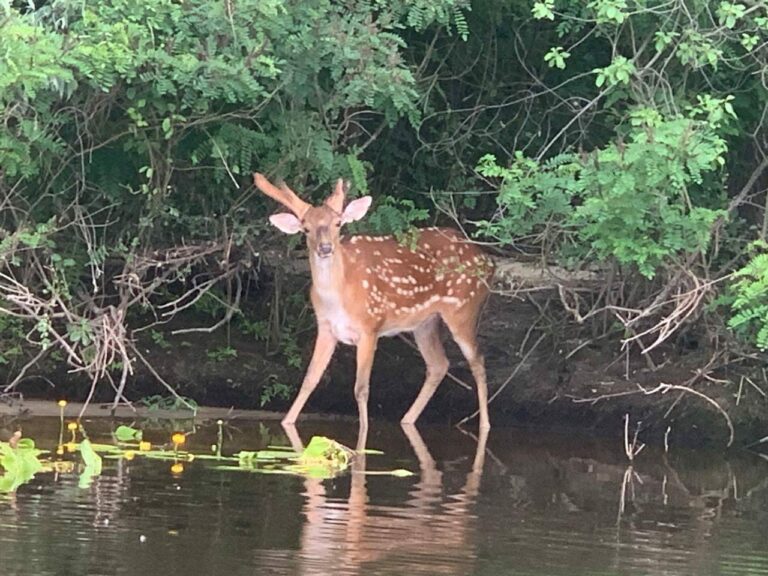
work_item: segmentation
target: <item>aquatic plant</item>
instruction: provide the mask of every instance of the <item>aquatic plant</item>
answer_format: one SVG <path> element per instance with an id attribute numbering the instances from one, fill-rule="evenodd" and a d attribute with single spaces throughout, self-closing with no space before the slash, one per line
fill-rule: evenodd
<path id="1" fill-rule="evenodd" d="M 64 419 L 54 457 L 42 457 L 46 452 L 36 448 L 33 439 L 16 438 L 9 442 L 0 443 L 0 471 L 5 472 L 0 478 L 0 492 L 12 492 L 32 479 L 37 473 L 55 471 L 61 474 L 79 474 L 78 487 L 88 488 L 103 471 L 105 461 L 117 460 L 132 461 L 140 458 L 170 462 L 169 472 L 176 478 L 186 471 L 186 465 L 196 460 L 212 463 L 216 470 L 276 474 L 289 474 L 326 479 L 346 473 L 356 455 L 355 451 L 332 439 L 322 436 L 313 436 L 305 449 L 296 451 L 289 447 L 270 445 L 264 450 L 243 450 L 231 455 L 223 455 L 223 421 L 217 421 L 218 442 L 211 447 L 212 453 L 190 451 L 183 449 L 187 444 L 187 433 L 175 431 L 166 443 L 154 444 L 144 438 L 143 430 L 122 424 L 112 432 L 112 443 L 97 443 L 90 440 L 81 422 L 72 421 L 65 426 L 72 436 L 63 443 Z M 366 473 L 399 476 L 412 475 L 407 469 Z M 365 454 L 382 454 L 374 450 L 366 450 Z M 72 455 L 79 455 L 79 460 L 72 461 Z"/>
<path id="2" fill-rule="evenodd" d="M 37 449 L 33 440 L 26 438 L 21 438 L 13 445 L 8 442 L 0 442 L 0 468 L 4 472 L 0 479 L 0 493 L 14 492 L 20 486 L 29 481 L 39 472 L 44 469 L 39 457 L 44 451 Z"/>
<path id="3" fill-rule="evenodd" d="M 126 442 L 139 441 L 139 442 L 143 439 L 143 435 L 142 431 L 132 427 L 124 425 L 119 425 L 113 433 L 114 437 L 120 442 Z"/>

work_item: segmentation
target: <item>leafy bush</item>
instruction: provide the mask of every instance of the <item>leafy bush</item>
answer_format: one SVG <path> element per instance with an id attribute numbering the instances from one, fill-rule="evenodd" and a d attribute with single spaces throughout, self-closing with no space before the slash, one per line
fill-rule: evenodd
<path id="1" fill-rule="evenodd" d="M 402 121 L 412 126 L 421 116 L 415 66 L 403 58 L 406 31 L 421 33 L 436 27 L 466 36 L 465 0 L 338 3 L 314 0 L 286 5 L 278 0 L 248 0 L 212 3 L 202 0 L 117 0 L 84 4 L 71 0 L 36 3 L 0 3 L 0 167 L 0 273 L 0 296 L 10 312 L 25 319 L 23 331 L 33 345 L 62 348 L 69 363 L 95 380 L 110 376 L 108 367 L 119 367 L 124 383 L 135 360 L 133 330 L 166 321 L 177 312 L 209 304 L 206 292 L 221 284 L 242 287 L 265 240 L 267 202 L 252 192 L 250 180 L 254 169 L 285 178 L 309 196 L 326 192 L 334 179 L 345 176 L 365 191 L 368 166 L 361 157 L 372 136 Z"/>
<path id="2" fill-rule="evenodd" d="M 423 208 L 418 208 L 412 200 L 406 199 L 400 199 L 390 196 L 385 196 L 368 217 L 364 226 L 374 233 L 387 234 L 391 233 L 398 234 L 403 234 L 415 225 L 424 222 L 429 216 L 429 211 Z"/>
<path id="3" fill-rule="evenodd" d="M 757 241 L 751 245 L 752 255 L 748 262 L 734 273 L 731 286 L 732 300 L 730 304 L 733 313 L 727 325 L 743 338 L 764 352 L 768 347 L 768 244 L 763 241 Z"/>
<path id="4" fill-rule="evenodd" d="M 564 154 L 539 163 L 518 153 L 510 167 L 500 167 L 493 156 L 482 157 L 478 170 L 485 177 L 502 179 L 498 200 L 499 209 L 494 219 L 483 222 L 483 232 L 503 242 L 513 242 L 532 234 L 545 234 L 561 256 L 580 263 L 616 261 L 622 265 L 633 267 L 651 279 L 659 268 L 692 253 L 706 249 L 714 220 L 725 215 L 723 198 L 719 194 L 719 174 L 726 148 L 724 140 L 706 123 L 684 118 L 676 118 L 635 128 L 628 134 L 626 143 L 611 144 L 588 155 Z"/>

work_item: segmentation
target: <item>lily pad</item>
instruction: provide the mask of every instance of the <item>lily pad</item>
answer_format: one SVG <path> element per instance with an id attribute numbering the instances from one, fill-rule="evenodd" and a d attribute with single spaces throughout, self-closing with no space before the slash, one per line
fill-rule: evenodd
<path id="1" fill-rule="evenodd" d="M 141 430 L 128 426 L 124 425 L 120 425 L 115 429 L 114 434 L 118 441 L 123 442 L 140 442 L 143 438 L 143 433 Z"/>

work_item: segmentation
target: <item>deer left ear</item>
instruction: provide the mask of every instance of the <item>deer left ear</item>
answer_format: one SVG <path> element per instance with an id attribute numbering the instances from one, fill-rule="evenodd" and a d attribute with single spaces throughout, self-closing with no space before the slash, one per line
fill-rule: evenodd
<path id="1" fill-rule="evenodd" d="M 371 205 L 372 201 L 372 196 L 365 196 L 351 201 L 346 207 L 342 215 L 342 223 L 347 223 L 357 221 L 364 217 Z"/>
<path id="2" fill-rule="evenodd" d="M 288 213 L 280 213 L 270 216 L 269 219 L 270 223 L 286 234 L 294 234 L 299 232 L 303 229 L 300 220 L 295 215 Z"/>

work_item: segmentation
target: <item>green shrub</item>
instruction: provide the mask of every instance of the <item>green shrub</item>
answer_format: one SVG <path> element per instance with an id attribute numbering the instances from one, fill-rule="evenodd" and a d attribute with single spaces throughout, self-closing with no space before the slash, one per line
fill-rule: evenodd
<path id="1" fill-rule="evenodd" d="M 768 350 L 768 244 L 764 241 L 756 241 L 751 246 L 752 256 L 748 262 L 734 273 L 730 289 L 732 294 L 730 306 L 733 314 L 728 322 L 728 326 L 744 339 L 762 351 Z"/>
<path id="2" fill-rule="evenodd" d="M 636 270 L 651 279 L 659 269 L 691 253 L 706 250 L 714 220 L 725 215 L 720 172 L 726 147 L 725 142 L 708 123 L 686 118 L 674 118 L 635 127 L 622 143 L 614 143 L 585 155 L 567 153 L 539 163 L 518 153 L 509 167 L 501 167 L 492 156 L 482 157 L 478 169 L 483 176 L 501 179 L 496 218 L 482 222 L 482 232 L 504 243 L 512 243 L 533 235 L 546 235 L 544 242 L 572 264 L 603 263 L 613 261 Z"/>

